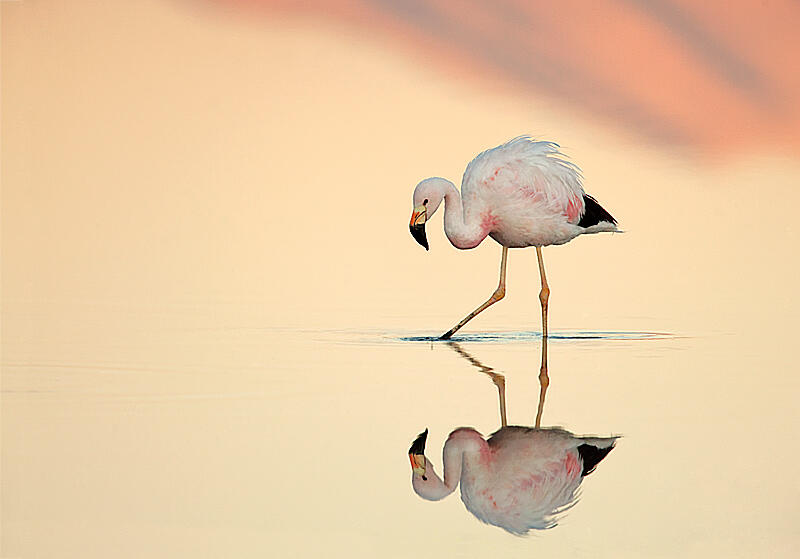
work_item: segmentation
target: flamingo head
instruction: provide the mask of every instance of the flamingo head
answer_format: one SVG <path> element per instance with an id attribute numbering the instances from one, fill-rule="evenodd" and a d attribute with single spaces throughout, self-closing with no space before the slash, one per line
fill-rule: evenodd
<path id="1" fill-rule="evenodd" d="M 410 231 L 415 240 L 428 251 L 429 249 L 425 228 L 425 224 L 433 215 L 443 200 L 448 185 L 453 184 L 443 179 L 436 177 L 422 180 L 416 187 L 413 196 L 413 209 L 409 226 Z"/>
<path id="2" fill-rule="evenodd" d="M 433 464 L 424 456 L 425 445 L 428 433 L 427 428 L 424 432 L 420 433 L 411 446 L 409 450 L 409 457 L 412 469 L 412 486 L 416 494 L 426 500 L 433 501 L 441 500 L 452 492 L 455 488 L 448 488 L 434 470 Z"/>

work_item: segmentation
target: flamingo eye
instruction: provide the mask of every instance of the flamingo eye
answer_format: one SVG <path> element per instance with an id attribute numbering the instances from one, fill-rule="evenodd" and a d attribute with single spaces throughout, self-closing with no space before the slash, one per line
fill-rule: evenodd
<path id="1" fill-rule="evenodd" d="M 423 205 L 427 205 L 428 201 L 427 197 L 426 199 L 423 200 Z"/>

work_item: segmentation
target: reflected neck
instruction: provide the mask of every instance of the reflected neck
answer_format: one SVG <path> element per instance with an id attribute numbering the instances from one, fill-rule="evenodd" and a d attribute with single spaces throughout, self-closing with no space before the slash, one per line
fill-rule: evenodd
<path id="1" fill-rule="evenodd" d="M 488 445 L 480 433 L 471 428 L 460 428 L 452 432 L 444 446 L 443 454 L 444 481 L 438 476 L 429 460 L 426 458 L 426 478 L 424 481 L 420 475 L 412 475 L 412 481 L 415 492 L 426 500 L 438 501 L 455 491 L 461 479 L 464 468 L 464 461 L 466 453 L 479 453 Z"/>

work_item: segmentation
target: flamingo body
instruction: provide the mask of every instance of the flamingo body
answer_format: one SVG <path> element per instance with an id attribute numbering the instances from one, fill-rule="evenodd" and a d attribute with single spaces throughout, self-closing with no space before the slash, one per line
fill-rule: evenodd
<path id="1" fill-rule="evenodd" d="M 417 494 L 428 500 L 438 500 L 452 492 L 460 483 L 462 500 L 470 513 L 483 522 L 497 526 L 513 534 L 522 535 L 533 529 L 547 529 L 555 526 L 560 515 L 576 503 L 580 483 L 613 448 L 616 438 L 578 437 L 564 430 L 555 428 L 542 429 L 514 426 L 507 426 L 497 431 L 487 440 L 473 428 L 459 428 L 451 433 L 444 447 L 444 482 L 437 475 L 426 458 L 425 474 L 415 471 L 412 475 L 412 485 Z"/>
<path id="2" fill-rule="evenodd" d="M 520 136 L 506 143 L 483 152 L 473 159 L 465 169 L 460 194 L 451 182 L 438 177 L 422 180 L 415 189 L 413 200 L 415 208 L 427 205 L 425 220 L 429 220 L 441 202 L 445 200 L 445 232 L 452 244 L 461 249 L 474 248 L 488 235 L 504 247 L 517 248 L 563 244 L 582 234 L 606 231 L 618 231 L 614 218 L 599 206 L 595 200 L 584 193 L 580 169 L 561 154 L 556 143 L 545 141 L 534 141 L 528 136 Z"/>

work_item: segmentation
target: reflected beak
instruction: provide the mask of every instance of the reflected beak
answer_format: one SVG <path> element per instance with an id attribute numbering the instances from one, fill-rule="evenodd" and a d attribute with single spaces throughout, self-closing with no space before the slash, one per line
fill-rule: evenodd
<path id="1" fill-rule="evenodd" d="M 411 463 L 413 473 L 422 476 L 423 480 L 427 480 L 425 473 L 425 459 L 423 455 L 419 455 L 409 454 L 409 458 Z"/>
<path id="2" fill-rule="evenodd" d="M 428 433 L 428 429 L 422 432 L 412 444 L 409 450 L 409 457 L 413 473 L 421 476 L 423 480 L 428 480 L 425 476 L 425 460 L 424 453 L 425 445 Z"/>
<path id="3" fill-rule="evenodd" d="M 421 205 L 414 208 L 411 217 L 409 227 L 411 234 L 417 242 L 427 250 L 429 250 L 429 247 L 425 230 L 425 223 L 427 218 L 425 205 Z"/>

